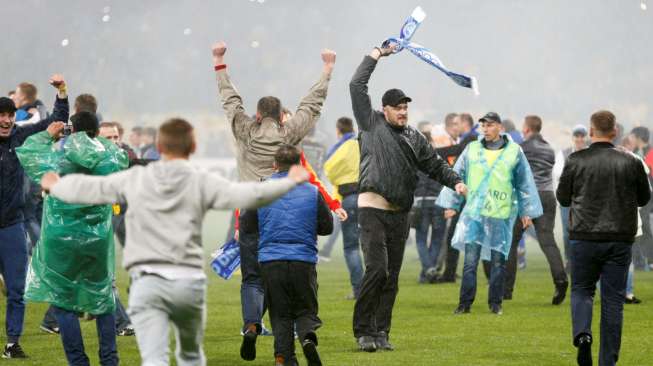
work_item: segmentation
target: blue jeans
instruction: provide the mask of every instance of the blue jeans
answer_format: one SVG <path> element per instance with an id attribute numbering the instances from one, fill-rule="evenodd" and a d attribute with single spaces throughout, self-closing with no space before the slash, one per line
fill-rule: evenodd
<path id="1" fill-rule="evenodd" d="M 431 203 L 427 203 L 424 207 L 418 208 L 419 212 L 418 224 L 416 228 L 416 247 L 422 268 L 420 278 L 423 279 L 427 270 L 436 266 L 442 242 L 443 242 L 446 226 L 446 221 L 444 217 L 444 209 Z M 429 231 L 431 228 L 431 235 L 430 246 L 427 242 Z"/>
<path id="2" fill-rule="evenodd" d="M 360 246 L 358 226 L 358 207 L 357 202 L 358 198 L 358 194 L 352 194 L 343 198 L 342 205 L 343 209 L 347 211 L 348 219 L 341 224 L 343 239 L 343 247 L 345 260 L 350 274 L 350 281 L 355 298 L 359 296 L 358 295 L 364 272 L 360 251 Z"/>
<path id="3" fill-rule="evenodd" d="M 469 306 L 474 302 L 477 288 L 477 269 L 480 258 L 481 246 L 473 244 L 466 244 L 465 249 L 464 263 L 459 304 Z M 489 291 L 488 304 L 501 304 L 503 299 L 505 270 L 505 265 L 506 261 L 504 255 L 500 252 L 491 250 L 491 264 L 489 284 Z"/>
<path id="4" fill-rule="evenodd" d="M 239 242 L 241 261 L 241 271 L 242 275 L 241 292 L 241 301 L 243 321 L 243 331 L 251 324 L 261 324 L 262 319 L 265 308 L 263 283 L 260 274 L 260 265 L 258 261 L 258 250 L 259 238 L 258 231 L 251 233 L 246 233 L 241 231 L 239 234 Z M 244 209 L 240 215 L 240 223 L 243 227 L 243 220 L 247 220 Z"/>
<path id="5" fill-rule="evenodd" d="M 7 303 L 5 320 L 8 343 L 17 343 L 22 333 L 25 310 L 24 292 L 28 262 L 28 249 L 25 230 L 23 223 L 18 223 L 13 225 L 0 229 L 0 267 L 7 291 Z"/>
<path id="6" fill-rule="evenodd" d="M 623 320 L 623 308 L 625 296 L 628 270 L 631 260 L 632 247 L 630 243 L 618 242 L 599 242 L 572 240 L 570 244 L 572 257 L 571 286 L 571 309 L 574 345 L 582 335 L 592 335 L 591 327 L 592 323 L 593 304 L 597 281 L 601 280 L 601 308 L 599 365 L 604 366 L 616 365 L 620 349 Z"/>
<path id="7" fill-rule="evenodd" d="M 88 357 L 85 353 L 82 335 L 79 321 L 77 313 L 68 311 L 54 306 L 54 313 L 60 328 L 60 334 L 68 362 L 70 366 L 90 366 Z M 119 364 L 116 341 L 115 317 L 113 313 L 96 316 L 96 325 L 99 342 L 99 358 L 101 366 L 114 366 Z"/>

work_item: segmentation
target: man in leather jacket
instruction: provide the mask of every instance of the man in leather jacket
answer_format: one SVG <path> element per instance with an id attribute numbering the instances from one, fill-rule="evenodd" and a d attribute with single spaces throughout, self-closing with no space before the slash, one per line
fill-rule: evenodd
<path id="1" fill-rule="evenodd" d="M 638 208 L 647 204 L 651 197 L 651 189 L 643 164 L 632 154 L 616 149 L 612 142 L 617 133 L 615 117 L 610 111 L 598 111 L 591 116 L 590 136 L 593 144 L 588 148 L 571 154 L 561 176 L 557 191 L 557 198 L 561 205 L 570 207 L 569 230 L 572 251 L 571 290 L 571 303 L 573 334 L 573 343 L 578 349 L 578 365 L 592 365 L 591 346 L 593 338 L 591 329 L 593 300 L 597 281 L 601 279 L 601 337 L 599 357 L 601 366 L 615 365 L 618 359 L 623 321 L 623 308 L 628 268 L 631 260 L 631 246 L 636 236 Z"/>
<path id="2" fill-rule="evenodd" d="M 393 306 L 398 290 L 398 279 L 409 229 L 408 222 L 408 213 L 412 205 L 417 181 L 417 171 L 422 171 L 431 178 L 463 194 L 467 191 L 466 186 L 444 160 L 439 157 L 421 133 L 408 125 L 408 103 L 412 100 L 399 89 L 391 89 L 385 92 L 382 99 L 383 111 L 373 111 L 367 85 L 380 57 L 391 55 L 393 47 L 385 48 L 376 48 L 362 61 L 350 83 L 350 90 L 355 118 L 359 128 L 361 156 L 358 196 L 360 239 L 366 268 L 358 299 L 355 306 L 353 322 L 354 334 L 362 351 L 374 352 L 377 348 L 388 350 L 394 349 L 388 341 Z"/>

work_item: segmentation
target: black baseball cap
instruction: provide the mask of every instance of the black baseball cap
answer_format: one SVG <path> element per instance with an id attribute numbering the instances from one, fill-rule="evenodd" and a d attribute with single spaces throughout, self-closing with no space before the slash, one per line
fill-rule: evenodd
<path id="1" fill-rule="evenodd" d="M 412 102 L 411 98 L 405 95 L 403 91 L 399 89 L 388 89 L 382 97 L 382 106 L 386 106 L 388 105 L 392 106 L 396 106 L 402 103 L 408 102 Z"/>
<path id="2" fill-rule="evenodd" d="M 0 113 L 15 113 L 17 109 L 15 105 L 14 101 L 7 97 L 0 97 Z"/>
<path id="3" fill-rule="evenodd" d="M 495 112 L 488 112 L 487 114 L 480 119 L 479 118 L 479 122 L 495 122 L 500 124 L 503 122 L 502 121 L 499 115 Z"/>

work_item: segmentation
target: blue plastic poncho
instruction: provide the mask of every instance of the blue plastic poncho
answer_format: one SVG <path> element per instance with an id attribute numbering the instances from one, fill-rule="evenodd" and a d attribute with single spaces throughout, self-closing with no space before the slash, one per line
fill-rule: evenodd
<path id="1" fill-rule="evenodd" d="M 444 187 L 436 203 L 440 207 L 457 210 L 460 214 L 451 245 L 464 253 L 466 244 L 481 245 L 481 259 L 490 260 L 491 250 L 499 251 L 507 258 L 510 250 L 513 228 L 517 218 L 527 216 L 533 218 L 541 216 L 543 211 L 539 196 L 529 164 L 521 148 L 513 142 L 509 135 L 501 135 L 507 142 L 493 164 L 509 164 L 512 174 L 492 174 L 495 166 L 487 162 L 483 157 L 479 158 L 469 156 L 470 150 L 478 151 L 480 156 L 484 154 L 481 142 L 483 137 L 467 146 L 455 164 L 454 169 L 468 186 L 472 186 L 471 182 L 475 182 L 475 189 L 470 189 L 466 203 L 464 197 L 457 194 L 451 189 Z M 506 199 L 509 204 L 504 208 L 505 216 L 488 214 L 488 206 L 491 206 L 491 195 L 497 194 L 490 184 L 502 184 L 512 186 L 512 190 L 508 192 Z M 503 153 L 507 150 L 516 152 L 513 159 Z M 478 166 L 471 167 L 470 164 L 485 164 L 480 170 Z M 484 176 L 470 176 L 485 170 Z M 508 144 L 513 144 L 510 150 Z M 502 210 L 498 208 L 495 212 Z"/>
<path id="2" fill-rule="evenodd" d="M 115 310 L 115 300 L 112 288 L 115 266 L 113 235 L 111 223 L 112 209 L 110 205 L 78 205 L 68 204 L 50 196 L 45 196 L 40 240 L 35 248 L 28 272 L 25 298 L 29 301 L 46 302 L 70 311 L 91 313 L 96 315 L 110 313 Z M 128 166 L 128 154 L 108 140 L 102 138 L 92 139 L 83 132 L 73 134 L 64 141 L 62 149 L 52 140 L 46 130 L 28 138 L 22 146 L 15 151 L 29 178 L 39 183 L 43 174 L 49 171 L 55 171 L 62 175 L 73 173 L 81 173 L 93 175 L 106 175 L 124 169 Z"/>

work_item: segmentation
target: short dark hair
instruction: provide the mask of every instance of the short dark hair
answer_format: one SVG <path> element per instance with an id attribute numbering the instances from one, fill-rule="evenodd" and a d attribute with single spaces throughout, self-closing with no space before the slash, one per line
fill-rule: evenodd
<path id="1" fill-rule="evenodd" d="M 89 94 L 80 94 L 75 100 L 74 105 L 75 113 L 85 111 L 93 113 L 97 113 L 98 104 L 96 99 L 93 95 Z"/>
<path id="2" fill-rule="evenodd" d="M 89 137 L 93 138 L 97 137 L 99 130 L 99 122 L 97 118 L 96 114 L 88 111 L 82 111 L 77 113 L 70 117 L 72 124 L 74 132 L 85 132 Z"/>
<path id="3" fill-rule="evenodd" d="M 471 114 L 467 113 L 461 113 L 459 116 L 461 120 L 463 123 L 467 123 L 471 130 L 472 127 L 473 129 L 474 124 L 474 120 Z"/>
<path id="4" fill-rule="evenodd" d="M 157 134 L 157 132 L 156 128 L 152 127 L 146 127 L 142 129 L 142 134 L 154 138 L 156 138 Z M 179 120 L 189 123 L 185 121 L 185 120 L 177 118 L 173 118 L 173 119 L 168 120 L 168 122 L 176 120 Z"/>
<path id="5" fill-rule="evenodd" d="M 524 123 L 529 129 L 537 133 L 541 132 L 542 126 L 542 121 L 540 117 L 536 115 L 527 115 L 525 118 Z"/>
<path id="6" fill-rule="evenodd" d="M 8 96 L 10 97 L 15 94 L 15 90 L 10 90 L 7 95 Z"/>
<path id="7" fill-rule="evenodd" d="M 275 154 L 275 161 L 278 171 L 285 171 L 289 170 L 291 166 L 295 165 L 300 164 L 300 151 L 296 147 L 289 145 L 282 145 Z"/>
<path id="8" fill-rule="evenodd" d="M 187 121 L 181 118 L 171 118 L 164 122 L 159 128 L 159 136 L 158 143 L 163 153 L 167 153 L 179 156 L 188 157 L 192 152 L 194 143 L 193 126 Z M 148 131 L 149 127 L 144 130 Z"/>
<path id="9" fill-rule="evenodd" d="M 601 137 L 606 137 L 615 131 L 616 121 L 616 116 L 611 112 L 606 110 L 602 110 L 592 114 L 591 119 L 590 118 L 592 127 L 596 130 Z"/>
<path id="10" fill-rule="evenodd" d="M 99 128 L 112 127 L 118 127 L 113 123 L 115 122 L 104 121 L 99 124 Z"/>
<path id="11" fill-rule="evenodd" d="M 23 82 L 18 85 L 18 87 L 29 103 L 34 103 L 36 100 L 38 91 L 35 85 L 32 84 L 27 82 Z"/>
<path id="12" fill-rule="evenodd" d="M 511 132 L 516 130 L 516 127 L 514 123 L 511 119 L 504 118 L 502 121 L 503 128 L 505 132 Z"/>
<path id="13" fill-rule="evenodd" d="M 272 96 L 261 97 L 257 105 L 257 110 L 260 114 L 262 118 L 271 118 L 277 121 L 279 120 L 282 110 L 282 106 L 279 98 Z"/>
<path id="14" fill-rule="evenodd" d="M 337 130 L 342 134 L 351 133 L 353 133 L 354 132 L 353 123 L 352 119 L 348 117 L 341 117 L 337 120 L 336 125 Z"/>
<path id="15" fill-rule="evenodd" d="M 445 118 L 444 122 L 446 127 L 450 127 L 453 123 L 453 122 L 458 115 L 457 113 L 448 113 L 445 117 Z"/>
<path id="16" fill-rule="evenodd" d="M 632 129 L 631 134 L 641 140 L 645 143 L 649 143 L 650 139 L 650 130 L 647 128 L 643 126 L 639 126 Z"/>

